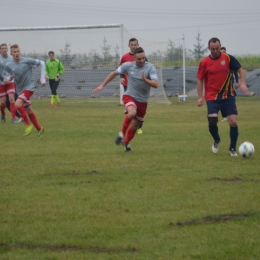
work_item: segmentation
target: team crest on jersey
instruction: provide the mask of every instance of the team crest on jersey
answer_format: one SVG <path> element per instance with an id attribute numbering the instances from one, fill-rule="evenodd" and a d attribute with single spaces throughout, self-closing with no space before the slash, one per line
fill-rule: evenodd
<path id="1" fill-rule="evenodd" d="M 221 65 L 224 66 L 226 62 L 225 61 L 224 59 L 222 62 L 221 60 Z"/>

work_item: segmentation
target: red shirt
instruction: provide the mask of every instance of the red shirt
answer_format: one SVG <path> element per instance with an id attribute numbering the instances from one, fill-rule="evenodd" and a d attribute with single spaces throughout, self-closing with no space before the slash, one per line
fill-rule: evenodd
<path id="1" fill-rule="evenodd" d="M 229 97 L 234 97 L 236 94 L 233 88 L 232 83 L 232 69 L 238 70 L 241 66 L 237 60 L 232 56 L 227 54 L 221 53 L 220 58 L 214 59 L 209 56 L 205 57 L 200 63 L 197 75 L 197 79 L 204 80 L 205 93 L 205 97 L 206 101 L 213 100 L 221 99 L 225 99 Z"/>
<path id="2" fill-rule="evenodd" d="M 128 53 L 127 53 L 123 55 L 121 59 L 120 64 L 121 65 L 126 62 L 131 62 L 135 61 L 134 58 L 134 54 Z M 128 86 L 127 76 L 125 73 L 124 76 L 125 81 L 124 86 Z"/>

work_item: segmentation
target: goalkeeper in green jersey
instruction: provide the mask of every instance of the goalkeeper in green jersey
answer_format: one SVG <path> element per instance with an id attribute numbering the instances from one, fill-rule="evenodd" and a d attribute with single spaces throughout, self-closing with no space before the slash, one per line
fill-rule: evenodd
<path id="1" fill-rule="evenodd" d="M 59 85 L 61 76 L 64 72 L 64 67 L 61 62 L 57 59 L 56 60 L 55 55 L 53 51 L 51 51 L 47 54 L 49 55 L 49 59 L 46 63 L 45 69 L 46 81 L 49 80 L 49 83 L 51 91 L 51 99 L 50 106 L 54 106 L 55 101 L 56 103 L 57 104 L 55 105 L 60 106 L 60 101 L 57 93 L 57 89 Z"/>

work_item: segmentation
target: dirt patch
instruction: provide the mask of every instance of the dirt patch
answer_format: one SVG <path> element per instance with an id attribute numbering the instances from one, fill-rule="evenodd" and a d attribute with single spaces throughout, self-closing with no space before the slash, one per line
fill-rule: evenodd
<path id="1" fill-rule="evenodd" d="M 238 177 L 226 178 L 222 178 L 214 177 L 208 180 L 209 181 L 215 181 L 230 182 L 260 182 L 260 180 L 256 179 L 252 179 L 248 180 L 242 179 Z"/>
<path id="2" fill-rule="evenodd" d="M 208 180 L 211 181 L 218 181 L 231 182 L 244 181 L 242 179 L 237 177 L 227 178 L 222 178 L 214 177 Z"/>
<path id="3" fill-rule="evenodd" d="M 213 216 L 208 216 L 200 219 L 196 219 L 189 221 L 183 222 L 179 222 L 174 223 L 172 222 L 168 224 L 171 226 L 177 226 L 181 227 L 197 225 L 202 224 L 215 223 L 231 221 L 237 219 L 243 219 L 256 215 L 255 213 L 238 213 L 236 214 L 229 214 Z"/>
<path id="4" fill-rule="evenodd" d="M 22 243 L 9 244 L 5 243 L 0 243 L 0 249 L 3 248 L 8 251 L 12 250 L 21 249 L 35 250 L 56 251 L 85 251 L 97 253 L 112 253 L 116 254 L 128 252 L 133 253 L 137 252 L 137 249 L 133 247 L 134 248 L 114 248 L 96 247 L 86 246 L 88 247 L 80 246 L 67 245 L 63 244 L 59 245 L 42 244 Z"/>

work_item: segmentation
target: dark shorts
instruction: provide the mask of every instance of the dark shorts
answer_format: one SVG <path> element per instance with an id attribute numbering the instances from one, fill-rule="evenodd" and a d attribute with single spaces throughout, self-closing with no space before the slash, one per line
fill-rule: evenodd
<path id="1" fill-rule="evenodd" d="M 214 100 L 207 101 L 208 116 L 210 114 L 218 114 L 219 111 L 221 111 L 222 117 L 226 117 L 230 115 L 236 115 L 238 114 L 236 104 L 235 98 L 230 98 L 232 99 Z"/>

